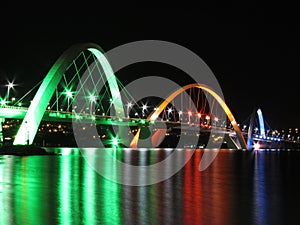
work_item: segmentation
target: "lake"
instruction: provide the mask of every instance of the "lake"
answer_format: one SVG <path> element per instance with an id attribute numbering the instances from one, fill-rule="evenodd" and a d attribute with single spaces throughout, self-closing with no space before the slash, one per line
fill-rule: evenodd
<path id="1" fill-rule="evenodd" d="M 28 156 L 0 156 L 0 224 L 6 225 L 19 224 L 90 224 L 105 224 L 113 225 L 117 224 L 136 225 L 185 224 L 214 225 L 255 224 L 259 225 L 300 224 L 300 150 L 285 150 L 245 151 L 222 149 L 218 151 L 216 157 L 204 171 L 199 171 L 199 164 L 206 150 L 200 149 L 193 151 L 186 149 L 100 149 L 54 148 L 47 151 L 56 151 L 62 155 Z M 104 152 L 121 162 L 134 166 L 139 172 L 125 171 L 117 166 L 113 160 L 100 161 Z M 150 175 L 142 171 L 144 167 L 157 163 L 169 158 L 174 151 L 178 153 L 175 159 L 167 160 L 162 170 L 153 170 Z M 191 156 L 185 165 L 167 179 L 159 180 L 169 173 L 175 165 L 174 160 L 181 163 Z M 100 160 L 96 168 L 91 164 L 87 156 L 95 161 Z M 117 174 L 121 176 L 105 177 L 105 174 Z M 111 178 L 116 177 L 117 183 Z M 127 184 L 132 181 L 135 185 Z"/>

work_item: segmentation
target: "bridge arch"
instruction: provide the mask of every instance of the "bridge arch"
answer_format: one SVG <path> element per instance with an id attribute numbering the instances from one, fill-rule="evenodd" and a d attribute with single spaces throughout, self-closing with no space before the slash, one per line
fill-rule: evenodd
<path id="1" fill-rule="evenodd" d="M 223 99 L 214 91 L 209 87 L 203 84 L 195 83 L 191 84 L 189 84 L 180 88 L 174 92 L 168 97 L 158 106 L 158 110 L 153 111 L 148 117 L 147 119 L 150 120 L 155 121 L 158 117 L 160 114 L 173 99 L 181 93 L 191 88 L 198 88 L 207 91 L 220 105 L 226 114 L 230 121 L 237 136 L 239 142 L 242 149 L 248 149 L 247 146 L 246 142 L 238 125 L 232 113 L 227 105 Z M 131 147 L 135 148 L 138 146 L 138 142 L 140 133 L 139 129 L 137 133 L 135 136 L 130 145 Z"/>
<path id="2" fill-rule="evenodd" d="M 84 43 L 80 44 L 74 45 L 69 48 L 61 55 L 50 69 L 39 88 L 32 101 L 25 116 L 14 140 L 13 145 L 25 145 L 32 144 L 43 116 L 46 110 L 48 103 L 53 95 L 56 88 L 62 78 L 65 71 L 72 61 L 83 51 L 90 51 L 99 61 L 103 69 L 108 82 L 109 87 L 113 97 L 114 103 L 115 111 L 118 112 L 118 116 L 124 117 L 124 110 L 123 105 L 121 99 L 119 95 L 119 88 L 112 69 L 109 63 L 103 53 L 101 47 L 96 44 L 92 43 Z"/>
<path id="3" fill-rule="evenodd" d="M 247 142 L 248 148 L 253 148 L 253 129 L 255 125 L 255 120 L 257 114 L 258 121 L 259 123 L 260 135 L 263 137 L 261 138 L 266 138 L 265 128 L 264 124 L 265 124 L 262 112 L 260 108 L 258 107 L 256 107 L 253 112 L 251 116 L 250 123 L 248 130 L 248 135 Z"/>

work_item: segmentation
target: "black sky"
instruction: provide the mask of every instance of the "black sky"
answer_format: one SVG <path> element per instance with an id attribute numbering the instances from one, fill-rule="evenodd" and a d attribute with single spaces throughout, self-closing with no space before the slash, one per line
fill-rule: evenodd
<path id="1" fill-rule="evenodd" d="M 23 93 L 43 78 L 52 65 L 62 52 L 74 44 L 86 42 L 93 42 L 99 45 L 106 51 L 123 44 L 133 41 L 154 39 L 167 41 L 176 43 L 188 48 L 201 57 L 212 70 L 220 83 L 225 99 L 238 121 L 243 122 L 251 113 L 255 106 L 261 107 L 268 123 L 273 128 L 286 128 L 300 126 L 299 111 L 299 43 L 299 24 L 282 19 L 280 15 L 274 13 L 276 17 L 271 17 L 255 6 L 241 12 L 225 7 L 218 7 L 213 9 L 201 8 L 186 9 L 176 8 L 133 8 L 129 10 L 115 10 L 107 12 L 103 9 L 93 13 L 64 11 L 37 14 L 24 12 L 18 13 L 17 17 L 9 16 L 5 7 L 1 10 L 0 21 L 1 28 L 0 57 L 0 68 L 1 96 L 6 90 L 5 84 L 7 79 L 20 84 L 16 89 L 19 94 Z M 136 71 L 138 75 L 144 71 Z"/>

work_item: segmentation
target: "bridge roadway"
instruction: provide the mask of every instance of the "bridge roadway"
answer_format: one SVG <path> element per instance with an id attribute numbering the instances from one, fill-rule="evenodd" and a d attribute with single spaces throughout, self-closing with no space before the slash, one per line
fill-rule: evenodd
<path id="1" fill-rule="evenodd" d="M 145 119 L 137 118 L 120 118 L 112 116 L 93 115 L 89 114 L 83 113 L 78 114 L 70 112 L 62 111 L 46 110 L 43 117 L 43 121 L 56 122 L 69 122 L 71 123 L 73 119 L 80 121 L 80 123 L 90 123 L 92 122 L 101 125 L 131 126 L 147 126 L 151 125 L 156 128 L 160 129 L 169 128 L 180 129 L 193 131 L 199 131 L 199 125 L 195 124 L 191 124 L 182 122 L 166 121 L 159 121 L 161 120 L 153 121 L 149 121 Z M 0 107 L 0 118 L 11 119 L 24 119 L 25 116 L 28 109 L 27 107 L 6 106 L 4 107 Z M 235 135 L 234 130 L 217 127 L 213 127 L 216 133 L 221 132 L 233 135 Z M 257 141 L 262 140 L 269 142 L 276 141 L 283 141 L 281 140 L 266 139 L 255 137 L 252 138 Z M 200 126 L 202 132 L 211 132 L 211 127 Z M 243 136 L 247 139 L 247 133 L 243 131 Z"/>
<path id="2" fill-rule="evenodd" d="M 55 122 L 67 122 L 71 123 L 73 119 L 77 120 L 81 123 L 94 123 L 100 125 L 130 126 L 132 127 L 136 126 L 142 128 L 142 127 L 146 128 L 150 126 L 151 128 L 164 129 L 168 128 L 185 130 L 192 131 L 197 131 L 201 130 L 202 133 L 208 133 L 212 131 L 211 127 L 207 127 L 196 124 L 191 124 L 182 122 L 164 121 L 156 120 L 158 121 L 150 121 L 145 119 L 137 118 L 119 118 L 112 116 L 93 115 L 84 113 L 77 114 L 72 112 L 60 111 L 46 110 L 43 117 L 42 121 Z M 28 108 L 26 107 L 4 106 L 6 107 L 0 107 L 0 118 L 9 119 L 24 119 Z M 295 144 L 295 141 L 290 141 L 282 139 L 276 138 L 277 139 L 269 138 L 260 138 L 254 136 L 253 140 L 257 142 L 260 141 L 264 143 L 279 143 L 281 142 Z M 215 129 L 213 131 L 215 134 L 220 133 L 227 135 L 235 139 L 236 135 L 234 130 L 217 127 L 212 127 Z M 243 132 L 244 139 L 247 139 L 247 133 Z M 296 143 L 299 144 L 299 142 Z"/>
<path id="3" fill-rule="evenodd" d="M 90 123 L 92 122 L 101 125 L 131 126 L 135 126 L 144 127 L 151 125 L 156 128 L 160 129 L 169 128 L 177 128 L 194 131 L 199 131 L 199 125 L 195 124 L 191 124 L 182 122 L 164 121 L 150 121 L 145 119 L 137 118 L 119 118 L 112 116 L 93 115 L 84 113 L 77 114 L 72 112 L 60 111 L 46 110 L 42 120 L 52 122 L 69 122 L 71 123 L 73 119 L 77 120 L 81 123 Z M 0 118 L 11 119 L 24 119 L 28 108 L 24 107 L 6 106 L 4 107 L 0 107 Z M 230 133 L 235 131 L 223 128 L 215 127 L 217 132 Z M 201 132 L 209 132 L 212 128 L 201 126 Z"/>

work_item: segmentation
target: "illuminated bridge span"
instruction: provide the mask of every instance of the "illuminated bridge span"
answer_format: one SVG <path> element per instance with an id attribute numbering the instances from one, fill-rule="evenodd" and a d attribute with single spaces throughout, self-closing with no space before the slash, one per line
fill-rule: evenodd
<path id="1" fill-rule="evenodd" d="M 102 50 L 97 44 L 87 43 L 73 46 L 64 52 L 53 65 L 43 80 L 21 98 L 17 100 L 9 97 L 15 84 L 9 82 L 7 94 L 0 102 L 0 143 L 4 138 L 2 127 L 6 120 L 13 119 L 22 121 L 17 132 L 13 137 L 13 145 L 29 145 L 33 144 L 42 121 L 69 122 L 83 121 L 87 124 L 94 125 L 119 126 L 118 133 L 112 135 L 126 146 L 139 147 L 145 140 L 145 132 L 151 146 L 157 147 L 164 137 L 170 135 L 178 135 L 177 129 L 184 133 L 199 135 L 198 130 L 209 133 L 212 129 L 216 130 L 214 135 L 225 134 L 225 142 L 231 142 L 236 148 L 249 149 L 253 147 L 253 141 L 257 136 L 253 136 L 254 114 L 247 135 L 241 130 L 232 113 L 222 98 L 213 90 L 209 87 L 201 84 L 189 84 L 176 90 L 164 99 L 135 99 L 124 87 L 119 79 L 115 76 L 111 67 Z M 260 129 L 262 138 L 267 138 L 263 125 L 261 111 L 256 112 L 261 123 Z M 29 105 L 25 105 L 26 99 Z"/>

